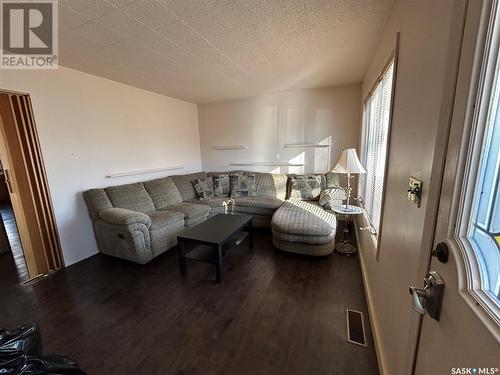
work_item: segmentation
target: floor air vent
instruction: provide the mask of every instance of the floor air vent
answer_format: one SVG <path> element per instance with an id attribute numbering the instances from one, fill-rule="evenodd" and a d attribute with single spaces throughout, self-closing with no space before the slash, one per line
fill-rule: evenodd
<path id="1" fill-rule="evenodd" d="M 367 347 L 365 334 L 364 321 L 362 312 L 354 310 L 346 309 L 347 327 L 347 340 L 352 343 L 363 346 Z"/>

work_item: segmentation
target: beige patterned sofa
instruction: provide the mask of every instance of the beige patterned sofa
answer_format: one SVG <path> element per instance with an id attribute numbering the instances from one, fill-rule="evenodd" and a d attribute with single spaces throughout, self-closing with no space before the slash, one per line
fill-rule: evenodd
<path id="1" fill-rule="evenodd" d="M 177 234 L 200 223 L 212 216 L 224 212 L 224 204 L 231 198 L 225 197 L 217 197 L 200 201 L 193 186 L 193 181 L 220 174 L 248 174 L 255 175 L 256 196 L 234 198 L 234 213 L 251 214 L 254 218 L 254 225 L 258 227 L 272 227 L 274 245 L 281 250 L 312 255 L 327 255 L 333 251 L 336 226 L 335 216 L 321 208 L 317 201 L 306 202 L 290 197 L 291 184 L 289 175 L 240 171 L 228 172 L 204 172 L 166 177 L 148 181 L 85 191 L 83 194 L 92 220 L 99 250 L 106 254 L 144 264 L 177 244 Z M 338 186 L 338 179 L 335 174 L 320 175 L 322 188 Z"/>

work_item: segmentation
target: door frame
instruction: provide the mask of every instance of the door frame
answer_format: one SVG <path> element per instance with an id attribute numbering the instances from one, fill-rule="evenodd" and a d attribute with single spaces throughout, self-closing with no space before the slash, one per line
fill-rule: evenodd
<path id="1" fill-rule="evenodd" d="M 10 196 L 30 280 L 64 267 L 64 263 L 46 172 L 31 101 L 29 94 L 10 91 L 0 89 L 0 151 L 5 172 Z"/>

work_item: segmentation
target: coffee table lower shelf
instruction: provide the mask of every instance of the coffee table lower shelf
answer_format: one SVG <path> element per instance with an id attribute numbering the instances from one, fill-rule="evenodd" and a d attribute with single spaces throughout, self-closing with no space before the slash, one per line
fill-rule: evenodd
<path id="1" fill-rule="evenodd" d="M 217 254 L 218 250 L 216 247 L 207 245 L 198 245 L 193 248 L 187 251 L 185 257 L 188 259 L 212 264 L 216 264 L 217 260 Z M 227 250 L 233 247 L 240 245 L 248 236 L 248 232 L 242 232 L 232 238 L 222 249 L 222 254 L 223 258 L 227 253 Z"/>
<path id="2" fill-rule="evenodd" d="M 252 253 L 254 239 L 253 234 L 252 217 L 249 215 L 239 214 L 235 215 L 219 214 L 191 229 L 186 231 L 177 237 L 178 241 L 180 269 L 182 275 L 186 275 L 187 271 L 187 259 L 211 264 L 215 265 L 217 282 L 222 282 L 223 276 L 223 260 L 229 249 L 239 245 L 248 237 L 248 248 Z"/>

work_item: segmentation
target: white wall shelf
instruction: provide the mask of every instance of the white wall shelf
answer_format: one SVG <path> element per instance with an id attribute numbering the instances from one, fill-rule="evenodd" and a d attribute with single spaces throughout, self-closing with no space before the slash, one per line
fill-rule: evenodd
<path id="1" fill-rule="evenodd" d="M 294 163 L 284 162 L 274 161 L 271 161 L 267 162 L 234 162 L 230 163 L 230 165 L 235 166 L 253 166 L 251 165 L 258 166 L 286 166 L 297 167 L 304 166 L 304 164 L 302 163 Z"/>
<path id="2" fill-rule="evenodd" d="M 240 145 L 231 145 L 227 146 L 213 146 L 213 149 L 218 150 L 233 150 L 248 149 L 248 146 Z"/>
<path id="3" fill-rule="evenodd" d="M 119 173 L 109 174 L 104 177 L 108 178 L 116 178 L 130 176 L 145 174 L 153 173 L 172 170 L 183 169 L 185 165 L 175 165 L 173 166 L 169 166 L 160 168 L 150 169 L 141 170 L 126 172 Z"/>
<path id="4" fill-rule="evenodd" d="M 302 144 L 286 144 L 285 143 L 284 148 L 305 148 L 303 147 L 310 148 L 324 148 L 331 147 L 331 145 L 329 144 L 320 144 L 308 143 L 304 143 Z"/>

